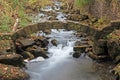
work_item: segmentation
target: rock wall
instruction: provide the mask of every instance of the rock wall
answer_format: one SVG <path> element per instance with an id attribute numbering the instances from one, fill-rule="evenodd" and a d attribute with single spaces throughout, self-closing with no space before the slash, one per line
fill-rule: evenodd
<path id="1" fill-rule="evenodd" d="M 120 19 L 120 0 L 93 0 L 93 2 L 89 3 L 90 4 L 86 7 L 88 8 L 84 8 L 85 12 L 86 12 L 91 15 L 94 16 L 99 17 L 100 19 L 100 17 L 109 19 L 114 20 Z"/>

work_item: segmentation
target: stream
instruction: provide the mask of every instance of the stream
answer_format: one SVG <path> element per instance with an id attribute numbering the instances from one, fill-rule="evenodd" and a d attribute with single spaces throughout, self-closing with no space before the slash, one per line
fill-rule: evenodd
<path id="1" fill-rule="evenodd" d="M 35 61 L 26 63 L 28 69 L 26 71 L 30 76 L 30 80 L 115 80 L 111 73 L 110 74 L 110 69 L 112 69 L 111 63 L 110 62 L 102 63 L 98 63 L 94 61 L 86 55 L 84 55 L 84 53 L 79 57 L 81 58 L 73 58 L 72 55 L 73 51 L 74 43 L 79 40 L 80 42 L 81 38 L 77 38 L 74 34 L 77 32 L 73 31 L 67 31 L 63 29 L 55 30 L 57 29 L 53 29 L 50 31 L 52 31 L 50 35 L 41 34 L 39 35 L 43 35 L 47 37 L 52 37 L 48 40 L 50 41 L 53 39 L 55 39 L 60 43 L 56 46 L 54 46 L 50 43 L 48 47 L 48 50 L 50 58 L 42 61 Z M 61 2 L 56 2 L 55 0 L 55 5 L 54 7 L 48 6 L 44 8 L 40 9 L 43 11 L 52 11 L 56 13 L 57 14 L 56 18 L 60 21 L 65 21 L 67 15 L 62 13 L 63 12 L 59 12 L 61 4 Z M 43 13 L 40 13 L 35 17 L 33 21 L 34 23 L 41 22 L 49 20 L 49 18 L 52 16 L 49 16 Z"/>
<path id="2" fill-rule="evenodd" d="M 87 56 L 81 55 L 81 57 L 77 59 L 72 57 L 73 49 L 74 44 L 77 40 L 81 40 L 80 39 L 75 37 L 75 35 L 72 35 L 76 32 L 74 31 L 68 31 L 62 30 L 62 29 L 58 31 L 54 29 L 52 29 L 52 33 L 50 35 L 46 35 L 50 37 L 52 38 L 50 39 L 55 39 L 59 41 L 59 43 L 57 47 L 50 44 L 49 43 L 48 51 L 51 55 L 50 54 L 50 58 L 40 62 L 41 61 L 28 62 L 27 64 L 28 70 L 27 68 L 27 73 L 29 73 L 31 77 L 30 80 L 114 80 L 109 70 L 111 69 L 110 63 L 98 63 L 94 61 Z"/>

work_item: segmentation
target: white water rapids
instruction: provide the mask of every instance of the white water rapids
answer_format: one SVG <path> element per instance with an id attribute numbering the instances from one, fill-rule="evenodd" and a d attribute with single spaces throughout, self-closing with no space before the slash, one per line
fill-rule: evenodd
<path id="1" fill-rule="evenodd" d="M 31 62 L 27 63 L 28 70 L 26 70 L 27 74 L 28 72 L 31 78 L 29 79 L 31 80 L 115 80 L 112 78 L 106 76 L 110 76 L 109 72 L 109 67 L 102 64 L 97 64 L 99 63 L 94 62 L 88 57 L 87 56 L 85 57 L 82 56 L 78 59 L 73 58 L 71 54 L 72 54 L 73 50 L 73 47 L 76 40 L 80 40 L 76 38 L 75 35 L 72 35 L 76 32 L 72 31 L 58 30 L 52 29 L 52 33 L 49 35 L 45 35 L 43 36 L 50 37 L 51 37 L 50 42 L 53 38 L 54 39 L 58 40 L 59 43 L 57 47 L 52 45 L 53 44 L 49 44 L 48 51 L 51 55 L 51 57 L 50 58 L 43 61 L 39 62 L 39 60 L 34 62 Z"/>

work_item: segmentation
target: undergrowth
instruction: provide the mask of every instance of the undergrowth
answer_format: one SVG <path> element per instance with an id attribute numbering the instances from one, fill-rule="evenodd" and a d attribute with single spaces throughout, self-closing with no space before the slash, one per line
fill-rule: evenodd
<path id="1" fill-rule="evenodd" d="M 16 15 L 18 19 L 19 17 L 19 23 L 18 27 L 23 27 L 29 24 L 30 22 L 31 24 L 31 17 L 27 15 L 30 14 L 26 12 L 28 7 L 32 10 L 31 11 L 33 10 L 31 9 L 38 8 L 38 11 L 40 7 L 46 5 L 50 4 L 50 0 L 0 0 L 0 33 L 5 32 L 11 32 L 13 26 L 16 20 Z"/>

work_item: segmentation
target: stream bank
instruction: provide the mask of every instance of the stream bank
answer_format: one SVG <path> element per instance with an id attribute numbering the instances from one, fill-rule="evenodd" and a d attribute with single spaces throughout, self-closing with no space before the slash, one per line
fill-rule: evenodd
<path id="1" fill-rule="evenodd" d="M 90 28 L 90 25 L 91 23 L 88 24 L 89 20 L 89 16 L 85 15 L 80 15 L 79 9 L 72 13 L 67 12 L 65 12 L 70 14 L 68 15 L 67 15 L 59 10 L 60 8 L 61 2 L 55 2 L 56 6 L 52 7 L 48 6 L 44 8 L 41 9 L 41 12 L 43 12 L 39 14 L 35 17 L 34 18 L 33 22 L 39 24 L 35 24 L 34 28 L 30 28 L 26 27 L 26 29 L 24 29 L 19 32 L 15 34 L 18 38 L 19 39 L 15 39 L 15 43 L 18 48 L 16 49 L 17 53 L 18 54 L 22 55 L 25 61 L 28 62 L 28 66 L 27 64 L 28 69 L 28 73 L 30 73 L 33 80 L 34 76 L 36 76 L 40 75 L 41 76 L 39 72 L 35 73 L 35 74 L 31 72 L 31 70 L 30 66 L 39 66 L 39 64 L 40 64 L 44 64 L 40 67 L 44 67 L 44 65 L 49 65 L 47 63 L 49 63 L 49 60 L 51 60 L 51 58 L 45 61 L 45 59 L 43 58 L 47 58 L 50 57 L 46 55 L 50 54 L 46 51 L 48 50 L 49 52 L 49 49 L 45 47 L 48 46 L 48 41 L 50 37 L 44 37 L 45 35 L 42 37 L 41 36 L 39 37 L 35 35 L 33 34 L 31 35 L 34 35 L 32 38 L 27 36 L 27 34 L 31 34 L 32 30 L 34 33 L 37 29 L 40 30 L 40 29 L 43 31 L 43 35 L 45 33 L 51 33 L 51 31 L 47 30 L 39 28 L 40 26 L 43 27 L 47 27 L 47 26 L 51 28 L 52 30 L 53 26 L 48 24 L 50 23 L 45 21 L 52 20 L 57 20 L 61 22 L 61 27 L 60 25 L 58 26 L 58 24 L 57 22 L 54 26 L 54 28 L 57 27 L 59 27 L 59 29 L 64 26 L 69 28 L 66 30 L 72 30 L 68 27 L 75 28 L 73 29 L 75 30 L 79 29 L 79 25 L 73 25 L 73 23 L 69 23 L 69 25 L 64 24 L 65 22 L 66 24 L 67 19 L 68 19 L 72 20 L 77 21 L 79 21 L 74 23 L 79 23 L 80 20 L 80 23 L 85 22 Z M 99 75 L 106 73 L 109 75 L 109 71 L 111 69 L 112 69 L 110 65 L 106 66 L 109 70 L 106 71 L 107 72 L 99 73 L 98 73 L 97 77 L 92 77 L 95 76 L 88 73 L 90 72 L 91 74 L 92 70 L 91 70 L 93 66 L 90 64 L 93 64 L 93 62 L 91 59 L 84 57 L 80 57 L 82 55 L 78 53 L 80 52 L 76 52 L 79 56 L 80 58 L 80 62 L 79 60 L 77 61 L 79 62 L 75 61 L 76 63 L 82 63 L 81 61 L 82 59 L 84 63 L 88 63 L 87 64 L 83 64 L 83 66 L 74 64 L 74 63 L 74 59 L 65 59 L 65 63 L 64 61 L 59 63 L 61 64 L 60 66 L 64 68 L 65 67 L 63 65 L 68 63 L 73 65 L 70 66 L 79 67 L 84 70 L 83 67 L 87 66 L 90 65 L 90 70 L 89 67 L 87 67 L 90 71 L 84 73 L 84 74 L 88 74 L 87 76 L 93 80 L 100 79 L 104 80 Z M 107 57 L 113 57 L 112 55 L 108 54 L 107 50 L 106 49 L 110 46 L 109 50 L 110 49 L 111 51 L 111 46 L 113 50 L 113 51 L 119 51 L 118 47 L 114 48 L 113 48 L 111 44 L 111 41 L 110 43 L 106 43 L 106 40 L 101 37 L 101 35 L 99 41 L 97 38 L 96 42 L 97 40 L 96 44 L 94 38 L 93 41 L 93 47 L 97 47 L 98 48 L 94 48 L 94 57 L 93 55 L 93 51 L 91 57 L 93 57 L 96 59 L 101 59 L 101 55 L 103 55 L 103 57 L 105 53 L 105 57 L 105 59 L 107 54 Z M 103 28 L 103 31 L 96 30 L 92 29 L 89 33 L 89 28 L 87 27 L 82 27 L 83 30 L 87 33 L 93 34 L 94 32 L 95 31 L 99 33 L 100 31 L 101 33 L 106 31 L 107 30 Z M 74 79 L 78 79 L 79 80 L 80 78 L 88 80 L 86 78 L 86 76 L 79 76 L 78 72 L 79 73 L 83 73 L 80 71 L 76 72 L 73 73 L 77 74 L 72 76 L 75 76 Z M 60 46 L 56 47 L 58 48 L 52 49 L 57 51 L 57 50 L 63 53 L 64 49 L 65 48 L 69 46 L 64 44 L 60 43 L 66 47 L 60 48 L 62 47 Z M 117 59 L 117 63 L 119 63 L 119 57 L 117 57 L 116 52 L 111 52 L 115 54 L 113 60 L 116 59 Z M 70 72 L 71 73 L 74 71 L 71 71 L 72 67 L 69 69 L 68 66 L 69 66 L 71 65 L 66 65 L 66 72 Z M 48 73 L 45 73 L 47 72 L 43 73 L 42 74 L 43 77 L 40 77 L 40 79 L 45 77 L 43 76 Z M 44 26 L 42 23 L 37 23 L 39 22 L 46 22 Z M 58 69 L 60 69 L 59 67 L 54 69 L 60 73 L 59 72 Z M 114 24 L 109 27 L 116 27 L 116 25 Z M 70 79 L 68 78 L 67 76 L 66 78 L 67 74 L 63 79 Z M 46 63 L 42 62 L 38 62 L 37 61 L 43 61 L 47 62 Z M 107 78 L 104 76 L 103 78 L 110 80 L 109 78 Z M 38 68 L 37 68 L 33 70 L 35 70 L 35 71 L 40 69 Z M 108 32 L 109 34 L 111 32 L 111 28 L 109 33 L 109 30 Z M 116 46 L 120 44 L 118 44 L 114 43 Z M 96 71 L 95 72 L 93 68 L 93 73 L 97 72 Z M 96 35 L 95 37 L 96 39 L 98 35 Z M 48 72 L 52 70 L 48 69 Z M 19 37 L 21 36 L 21 33 L 23 37 Z M 52 51 L 53 55 L 55 53 Z M 68 76 L 72 75 L 72 74 L 69 74 Z M 79 48 L 77 46 L 78 50 L 79 51 Z M 55 75 L 55 73 L 51 74 L 54 75 Z M 30 59 L 30 63 L 29 65 L 29 61 Z M 36 62 L 38 63 L 38 64 L 35 64 Z M 75 27 L 70 27 L 72 26 L 74 26 Z M 101 65 L 104 66 L 105 64 Z M 111 79 L 114 80 L 112 77 Z M 32 27 L 32 26 L 33 25 L 29 26 Z M 67 55 L 69 53 L 68 51 Z M 57 56 L 58 58 L 60 57 L 58 56 Z M 40 71 L 42 71 L 41 68 Z M 60 79 L 62 78 L 60 77 L 59 77 Z M 46 80 L 48 79 L 46 78 L 45 78 Z M 96 23 L 96 18 L 95 21 Z M 119 25 L 118 23 L 117 26 Z M 37 34 L 40 35 L 42 34 Z M 41 56 L 43 57 L 38 57 Z M 38 59 L 33 59 L 36 58 Z M 76 70 L 79 68 L 75 69 Z M 62 70 L 61 73 L 62 75 Z M 59 30 L 58 31 L 59 34 Z M 40 33 L 42 33 L 41 31 Z M 56 32 L 55 34 L 57 34 Z M 97 34 L 96 32 L 95 34 Z M 60 40 L 59 42 L 61 42 Z M 95 64 L 97 64 L 96 62 Z M 116 68 L 115 70 L 117 70 Z M 101 70 L 99 71 L 101 72 Z M 93 21 L 94 23 L 94 20 Z M 26 42 L 28 43 L 25 43 Z M 56 43 L 55 44 L 56 46 Z M 99 43 L 101 44 L 98 44 Z M 28 60 L 25 60 L 26 59 Z M 32 59 L 34 60 L 31 60 Z M 56 78 L 57 80 L 57 77 Z"/>

